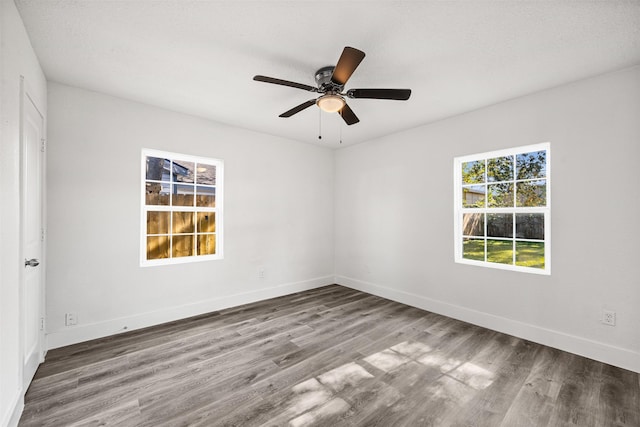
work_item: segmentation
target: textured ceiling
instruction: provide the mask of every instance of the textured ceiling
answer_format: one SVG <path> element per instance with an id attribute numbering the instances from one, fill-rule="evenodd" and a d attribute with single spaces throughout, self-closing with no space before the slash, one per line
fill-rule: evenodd
<path id="1" fill-rule="evenodd" d="M 640 1 L 322 1 L 263 1 L 39 0 L 15 0 L 44 71 L 49 80 L 134 100 L 240 127 L 301 141 L 339 147 L 340 134 L 345 145 L 357 143 L 558 85 L 640 63 Z M 253 75 L 258 74 L 314 85 L 314 72 L 322 66 L 335 64 L 344 46 L 353 46 L 368 54 L 347 84 L 347 88 L 371 87 L 410 88 L 414 91 L 409 101 L 355 99 L 348 102 L 361 121 L 353 126 L 345 126 L 337 114 L 321 113 L 322 141 L 318 140 L 320 113 L 314 106 L 288 119 L 278 118 L 279 114 L 311 98 L 313 94 L 301 90 L 252 81 Z"/>

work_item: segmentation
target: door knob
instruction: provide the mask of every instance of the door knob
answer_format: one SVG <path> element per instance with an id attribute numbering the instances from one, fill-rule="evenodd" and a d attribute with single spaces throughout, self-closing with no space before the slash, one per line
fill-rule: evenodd
<path id="1" fill-rule="evenodd" d="M 40 262 L 39 261 L 39 260 L 34 258 L 29 260 L 25 259 L 25 267 L 27 266 L 34 267 L 38 266 Z"/>

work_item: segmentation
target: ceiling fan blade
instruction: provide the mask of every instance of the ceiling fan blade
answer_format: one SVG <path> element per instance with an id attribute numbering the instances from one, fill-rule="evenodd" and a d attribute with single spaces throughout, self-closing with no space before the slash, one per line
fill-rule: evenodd
<path id="1" fill-rule="evenodd" d="M 348 80 L 365 56 L 365 53 L 357 49 L 350 47 L 345 47 L 332 74 L 331 81 L 336 84 L 344 86 Z"/>
<path id="2" fill-rule="evenodd" d="M 260 75 L 253 76 L 253 80 L 263 82 L 281 85 L 291 87 L 308 91 L 313 92 L 317 92 L 317 88 L 312 86 L 294 82 Z"/>
<path id="3" fill-rule="evenodd" d="M 287 118 L 315 104 L 316 103 L 316 99 L 311 99 L 279 115 L 279 117 Z"/>
<path id="4" fill-rule="evenodd" d="M 411 89 L 351 89 L 347 91 L 347 96 L 350 98 L 378 99 L 401 100 L 408 100 L 411 94 Z"/>
<path id="5" fill-rule="evenodd" d="M 339 115 L 340 114 L 347 125 L 352 125 L 358 123 L 359 121 L 358 117 L 355 114 L 347 104 L 345 104 L 343 108 L 339 111 Z"/>

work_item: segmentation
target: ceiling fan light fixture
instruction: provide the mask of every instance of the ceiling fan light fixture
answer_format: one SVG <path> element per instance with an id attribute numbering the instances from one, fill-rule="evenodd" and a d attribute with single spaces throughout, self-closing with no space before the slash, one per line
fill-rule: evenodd
<path id="1" fill-rule="evenodd" d="M 345 105 L 345 100 L 341 96 L 334 94 L 325 94 L 319 98 L 316 102 L 319 108 L 326 112 L 337 112 L 341 110 Z"/>

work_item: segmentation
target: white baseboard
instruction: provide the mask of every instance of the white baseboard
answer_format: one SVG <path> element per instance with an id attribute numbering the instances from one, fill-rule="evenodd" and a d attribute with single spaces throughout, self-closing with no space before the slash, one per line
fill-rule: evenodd
<path id="1" fill-rule="evenodd" d="M 12 427 L 17 427 L 24 408 L 24 398 L 22 390 L 17 390 L 11 404 L 7 409 L 3 417 L 1 426 Z"/>
<path id="2" fill-rule="evenodd" d="M 223 309 L 241 305 L 333 284 L 334 276 L 326 276 L 303 281 L 283 284 L 253 291 L 199 302 L 115 319 L 97 323 L 70 327 L 47 334 L 47 349 L 52 349 L 130 331 L 203 314 Z"/>
<path id="3" fill-rule="evenodd" d="M 419 295 L 397 290 L 367 282 L 343 276 L 336 276 L 334 281 L 338 284 L 408 305 L 497 331 L 572 353 L 635 372 L 640 373 L 640 354 L 633 351 L 553 330 L 490 314 L 432 299 Z"/>

